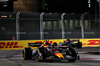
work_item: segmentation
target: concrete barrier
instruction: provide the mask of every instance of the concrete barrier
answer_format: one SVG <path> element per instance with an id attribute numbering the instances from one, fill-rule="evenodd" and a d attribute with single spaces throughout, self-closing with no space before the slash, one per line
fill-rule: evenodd
<path id="1" fill-rule="evenodd" d="M 80 39 L 80 40 L 82 43 L 82 47 L 99 47 L 99 41 L 100 39 Z"/>
<path id="2" fill-rule="evenodd" d="M 44 40 L 25 40 L 15 41 L 11 40 L 13 41 L 0 41 L 0 50 L 11 50 L 22 49 L 26 47 L 28 47 L 28 43 L 42 42 L 46 41 Z M 95 47 L 100 47 L 100 39 L 79 39 L 82 43 L 82 47 Z M 57 42 L 57 46 L 58 45 L 63 42 L 65 42 L 63 41 L 67 39 L 53 39 L 48 41 L 50 42 L 48 43 L 52 44 L 53 42 Z M 99 48 L 99 52 L 100 52 L 100 48 Z M 34 48 L 36 48 L 35 46 Z"/>
<path id="3" fill-rule="evenodd" d="M 100 39 L 99 41 L 99 55 L 100 53 Z"/>

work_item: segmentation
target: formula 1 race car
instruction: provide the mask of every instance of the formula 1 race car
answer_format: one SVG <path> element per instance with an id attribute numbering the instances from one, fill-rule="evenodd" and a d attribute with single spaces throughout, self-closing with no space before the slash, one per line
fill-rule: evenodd
<path id="1" fill-rule="evenodd" d="M 28 43 L 29 47 L 28 48 L 24 48 L 23 52 L 23 56 L 24 60 L 28 60 L 31 59 L 38 61 L 53 60 L 68 60 L 69 62 L 73 62 L 77 60 L 78 58 L 79 60 L 79 55 L 78 55 L 76 50 L 73 45 L 72 42 L 68 43 L 70 42 L 66 42 L 62 44 L 62 42 L 59 46 L 55 46 L 56 43 L 50 44 L 47 42 L 45 44 L 41 43 Z M 36 49 L 32 49 L 32 47 L 39 47 Z"/>
<path id="2" fill-rule="evenodd" d="M 78 40 L 71 40 L 67 39 L 66 42 L 65 40 L 63 44 L 62 42 L 59 46 L 55 47 L 59 50 L 60 54 L 61 52 L 65 59 L 66 59 L 70 62 L 73 62 L 77 60 L 77 59 L 81 59 L 80 58 L 77 51 L 75 47 L 80 48 L 82 48 L 82 43 Z M 77 41 L 77 43 L 74 43 L 74 41 Z"/>
<path id="3" fill-rule="evenodd" d="M 52 60 L 59 59 L 63 59 L 63 55 L 56 49 L 52 47 L 54 46 L 47 43 L 45 44 L 47 45 L 43 45 L 40 43 L 29 43 L 29 48 L 24 48 L 23 52 L 23 56 L 24 60 L 32 59 L 38 61 Z M 38 45 L 38 48 L 37 49 L 33 49 L 30 47 L 37 47 Z"/>
<path id="4" fill-rule="evenodd" d="M 82 48 L 82 42 L 79 41 L 79 39 L 72 39 L 74 40 L 66 39 L 68 40 L 64 40 L 64 42 L 60 43 L 60 45 L 58 46 L 60 46 L 67 43 L 68 44 L 70 44 L 74 46 L 72 47 Z M 56 41 L 54 44 L 57 45 Z"/>

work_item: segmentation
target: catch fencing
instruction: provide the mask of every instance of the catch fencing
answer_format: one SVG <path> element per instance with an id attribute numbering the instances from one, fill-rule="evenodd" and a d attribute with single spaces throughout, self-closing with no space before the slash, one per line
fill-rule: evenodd
<path id="1" fill-rule="evenodd" d="M 91 14 L 76 14 L 70 13 L 72 14 L 60 13 L 23 13 L 19 12 L 15 13 L 4 12 L 0 12 L 0 40 L 32 40 L 53 39 L 61 39 L 72 38 L 70 39 L 77 38 L 81 39 L 88 38 L 100 38 L 100 23 L 99 16 Z"/>

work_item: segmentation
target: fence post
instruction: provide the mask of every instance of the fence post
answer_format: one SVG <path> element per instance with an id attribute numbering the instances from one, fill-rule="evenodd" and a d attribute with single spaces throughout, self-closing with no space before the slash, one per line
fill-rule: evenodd
<path id="1" fill-rule="evenodd" d="M 61 16 L 61 20 L 62 32 L 62 39 L 65 39 L 64 28 L 64 17 L 65 13 L 64 12 Z"/>
<path id="2" fill-rule="evenodd" d="M 20 38 L 20 33 L 19 22 L 19 16 L 21 12 L 17 12 L 16 17 L 16 40 L 19 40 Z"/>
<path id="3" fill-rule="evenodd" d="M 41 13 L 40 16 L 40 39 L 43 40 L 43 26 L 42 21 L 43 23 L 43 17 L 44 13 Z"/>
<path id="4" fill-rule="evenodd" d="M 99 6 L 99 13 L 98 14 L 95 14 L 96 17 L 98 15 L 98 18 L 96 18 L 100 20 L 100 0 L 97 0 L 98 3 L 99 3 L 98 7 Z M 99 22 L 100 23 L 100 21 Z M 97 4 L 97 3 L 96 3 Z M 99 14 L 99 15 L 98 15 Z"/>
<path id="5" fill-rule="evenodd" d="M 83 19 L 85 15 L 86 14 L 82 14 L 81 17 L 81 22 L 82 20 L 81 26 L 82 38 L 83 40 L 84 38 L 84 24 L 83 26 L 84 19 Z"/>

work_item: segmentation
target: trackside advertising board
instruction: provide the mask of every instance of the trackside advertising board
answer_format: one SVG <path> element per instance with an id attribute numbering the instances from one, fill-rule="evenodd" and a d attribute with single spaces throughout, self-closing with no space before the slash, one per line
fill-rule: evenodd
<path id="1" fill-rule="evenodd" d="M 0 41 L 0 50 L 13 50 L 22 49 L 26 47 L 28 47 L 28 43 L 33 43 L 46 42 L 43 40 L 25 40 L 17 41 L 11 40 L 13 41 Z M 100 39 L 79 39 L 82 43 L 82 47 L 99 47 L 100 41 Z M 58 45 L 63 42 L 65 42 L 63 41 L 67 39 L 55 39 L 53 40 L 52 40 L 47 41 L 51 44 L 55 42 L 58 44 L 56 45 Z M 36 48 L 35 46 L 34 49 Z M 99 50 L 100 50 L 100 49 L 99 48 Z"/>
<path id="2" fill-rule="evenodd" d="M 100 39 L 99 41 L 99 55 L 100 53 Z"/>
<path id="3" fill-rule="evenodd" d="M 82 43 L 82 47 L 99 47 L 99 41 L 100 39 L 80 39 L 80 40 Z"/>

